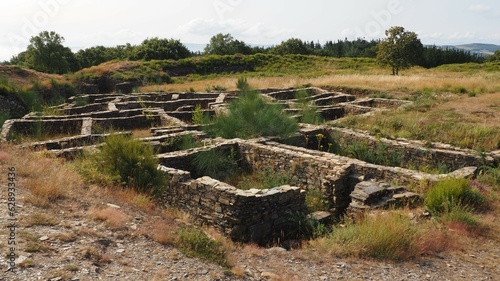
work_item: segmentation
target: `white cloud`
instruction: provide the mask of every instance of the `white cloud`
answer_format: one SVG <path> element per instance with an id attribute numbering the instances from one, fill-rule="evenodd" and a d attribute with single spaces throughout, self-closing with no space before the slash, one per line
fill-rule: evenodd
<path id="1" fill-rule="evenodd" d="M 230 33 L 234 38 L 239 40 L 248 41 L 247 43 L 266 43 L 270 42 L 275 43 L 280 40 L 284 40 L 289 38 L 294 31 L 290 29 L 282 29 L 269 25 L 265 25 L 260 23 L 254 24 L 241 20 L 227 20 L 219 21 L 212 19 L 205 19 L 197 18 L 177 28 L 177 33 L 180 35 L 185 35 L 189 34 L 207 38 L 219 33 Z"/>
<path id="2" fill-rule="evenodd" d="M 483 4 L 475 4 L 477 5 L 472 5 L 468 7 L 468 10 L 474 12 L 483 13 L 491 11 L 491 7 Z"/>

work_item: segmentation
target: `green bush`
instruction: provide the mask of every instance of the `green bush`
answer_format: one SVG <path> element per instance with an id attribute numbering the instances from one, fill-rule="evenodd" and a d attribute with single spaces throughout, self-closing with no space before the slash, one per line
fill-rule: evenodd
<path id="1" fill-rule="evenodd" d="M 198 176 L 209 176 L 215 179 L 223 181 L 231 177 L 237 172 L 238 168 L 238 163 L 236 159 L 236 153 L 233 148 L 229 153 L 225 150 L 221 149 L 210 149 L 212 150 L 202 151 L 195 155 L 192 161 L 195 171 Z"/>
<path id="2" fill-rule="evenodd" d="M 486 204 L 486 200 L 479 190 L 474 188 L 468 179 L 447 179 L 437 183 L 436 185 L 427 192 L 425 202 L 426 206 L 431 213 L 438 215 L 447 213 L 452 210 L 457 206 L 468 207 L 474 210 L 482 207 Z"/>
<path id="3" fill-rule="evenodd" d="M 0 132 L 3 125 L 6 120 L 10 119 L 10 114 L 8 112 L 0 111 Z"/>
<path id="4" fill-rule="evenodd" d="M 211 238 L 202 230 L 197 228 L 191 227 L 184 227 L 186 228 L 181 228 L 178 232 L 179 245 L 182 252 L 188 256 L 192 256 L 201 258 L 215 263 L 219 265 L 227 268 L 229 264 L 226 254 L 226 252 L 222 245 L 221 241 L 215 240 Z"/>
<path id="5" fill-rule="evenodd" d="M 217 116 L 214 120 L 213 124 L 205 128 L 208 134 L 225 138 L 241 138 L 246 139 L 264 136 L 287 136 L 293 134 L 298 128 L 296 121 L 289 116 L 282 112 L 282 107 L 276 104 L 270 104 L 263 99 L 257 91 L 247 90 L 250 88 L 240 83 L 243 90 L 240 93 L 239 98 L 231 102 L 228 106 L 228 112 Z"/>
<path id="6" fill-rule="evenodd" d="M 161 194 L 166 184 L 166 174 L 157 169 L 158 165 L 158 159 L 154 157 L 153 147 L 135 139 L 121 135 L 114 135 L 107 138 L 103 146 L 99 152 L 89 157 L 78 165 L 78 169 L 88 181 L 107 184 L 112 183 L 127 187 L 133 188 L 138 191 L 157 196 Z"/>

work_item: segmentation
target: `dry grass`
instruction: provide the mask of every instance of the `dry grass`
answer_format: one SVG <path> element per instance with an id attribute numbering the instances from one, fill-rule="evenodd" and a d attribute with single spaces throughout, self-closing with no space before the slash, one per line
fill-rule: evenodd
<path id="1" fill-rule="evenodd" d="M 122 229 L 126 228 L 126 222 L 128 221 L 128 217 L 122 210 L 110 207 L 105 208 L 94 208 L 89 211 L 89 215 L 93 218 L 102 221 L 106 222 L 107 225 L 113 229 Z"/>
<path id="2" fill-rule="evenodd" d="M 332 74 L 314 78 L 304 78 L 296 76 L 276 77 L 249 77 L 248 81 L 251 86 L 255 88 L 276 88 L 299 87 L 303 85 L 310 84 L 320 87 L 329 86 L 338 86 L 367 89 L 379 91 L 416 91 L 426 89 L 432 89 L 438 92 L 453 92 L 459 87 L 464 87 L 468 92 L 485 93 L 490 93 L 500 91 L 500 75 L 493 73 L 487 73 L 471 74 L 415 68 L 399 76 L 381 74 L 368 74 L 364 73 L 356 74 Z M 191 88 L 197 91 L 204 91 L 208 87 L 219 85 L 231 90 L 236 90 L 236 86 L 237 77 L 221 77 L 211 79 L 192 81 L 188 81 L 181 84 L 154 85 L 141 87 L 139 91 L 187 91 Z"/>
<path id="3" fill-rule="evenodd" d="M 151 238 L 155 241 L 163 245 L 174 245 L 176 241 L 176 235 L 175 233 L 178 227 L 173 221 L 162 220 L 158 220 L 152 222 L 145 227 L 142 231 L 143 235 L 152 237 Z"/>
<path id="4" fill-rule="evenodd" d="M 134 129 L 136 130 L 132 130 L 132 136 L 135 138 L 151 137 L 151 133 L 150 129 Z"/>
<path id="5" fill-rule="evenodd" d="M 71 196 L 73 190 L 81 190 L 82 182 L 79 175 L 74 171 L 70 169 L 57 159 L 48 159 L 39 154 L 33 153 L 28 150 L 22 150 L 10 144 L 2 144 L 0 151 L 5 163 L 16 168 L 16 178 L 19 183 L 27 187 L 30 193 L 25 200 L 37 206 L 46 208 L 55 203 L 60 199 Z"/>
<path id="6" fill-rule="evenodd" d="M 95 77 L 101 76 L 108 73 L 113 72 L 121 71 L 136 67 L 137 66 L 141 64 L 141 62 L 137 61 L 122 61 L 118 62 L 114 61 L 109 61 L 111 62 L 106 62 L 101 64 L 97 66 L 93 66 L 89 68 L 81 69 L 83 70 L 78 71 L 78 74 L 87 75 L 91 75 Z"/>
<path id="7" fill-rule="evenodd" d="M 28 227 L 33 226 L 53 226 L 58 224 L 59 220 L 55 217 L 54 216 L 42 213 L 32 213 L 32 214 L 28 216 L 23 219 L 23 224 Z"/>

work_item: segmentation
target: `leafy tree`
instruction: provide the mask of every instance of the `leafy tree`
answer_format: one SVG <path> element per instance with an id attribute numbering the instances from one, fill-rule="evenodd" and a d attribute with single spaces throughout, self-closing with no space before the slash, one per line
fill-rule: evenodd
<path id="1" fill-rule="evenodd" d="M 119 45 L 115 47 L 96 46 L 80 50 L 75 54 L 75 58 L 76 58 L 81 68 L 87 68 L 93 66 L 98 65 L 105 62 L 113 60 L 124 60 L 128 59 L 132 57 L 135 46 L 133 46 L 129 43 L 123 45 Z"/>
<path id="2" fill-rule="evenodd" d="M 271 51 L 272 53 L 281 55 L 294 54 L 300 54 L 305 55 L 310 53 L 310 45 L 297 38 L 292 38 L 285 41 L 281 42 L 281 44 L 274 47 Z M 313 49 L 314 47 L 314 42 L 310 42 L 313 43 Z"/>
<path id="3" fill-rule="evenodd" d="M 42 31 L 39 35 L 32 37 L 25 53 L 22 57 L 18 56 L 18 59 L 24 59 L 23 65 L 42 72 L 61 74 L 77 70 L 79 67 L 73 53 L 70 48 L 63 46 L 64 38 L 53 31 L 50 32 L 46 31 Z"/>
<path id="4" fill-rule="evenodd" d="M 161 39 L 157 37 L 153 38 L 149 38 L 143 41 L 141 45 L 137 46 L 133 52 L 132 59 L 140 59 L 148 61 L 151 60 L 165 60 L 170 59 L 177 60 L 191 56 L 191 52 L 187 49 L 185 45 L 178 40 L 170 39 Z"/>
<path id="5" fill-rule="evenodd" d="M 239 53 L 247 55 L 252 53 L 252 48 L 242 41 L 236 40 L 229 34 L 224 34 L 220 33 L 210 38 L 210 43 L 206 46 L 204 50 L 205 54 L 226 55 L 231 55 Z"/>
<path id="6" fill-rule="evenodd" d="M 423 46 L 420 40 L 414 32 L 405 31 L 404 27 L 395 26 L 385 31 L 387 37 L 380 42 L 378 46 L 377 58 L 378 62 L 384 65 L 391 65 L 393 75 L 398 75 L 400 69 L 406 69 L 418 63 L 422 56 Z"/>
<path id="7" fill-rule="evenodd" d="M 485 60 L 489 62 L 500 61 L 500 50 L 496 50 L 493 55 L 488 56 Z"/>

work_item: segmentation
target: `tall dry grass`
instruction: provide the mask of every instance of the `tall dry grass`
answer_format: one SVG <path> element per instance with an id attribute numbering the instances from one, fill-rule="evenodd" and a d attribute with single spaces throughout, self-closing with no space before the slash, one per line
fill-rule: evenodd
<path id="1" fill-rule="evenodd" d="M 0 147 L 0 164 L 11 166 L 16 168 L 16 175 L 17 185 L 26 187 L 31 192 L 26 196 L 26 200 L 39 207 L 47 207 L 57 202 L 57 200 L 70 196 L 73 191 L 81 189 L 83 184 L 79 176 L 76 172 L 64 165 L 64 163 L 57 159 L 46 158 L 44 155 L 27 150 L 23 150 L 11 144 L 2 144 Z"/>
<path id="2" fill-rule="evenodd" d="M 381 91 L 416 91 L 427 89 L 438 92 L 453 92 L 460 88 L 464 88 L 469 92 L 481 93 L 500 92 L 500 74 L 496 73 L 481 73 L 472 74 L 456 72 L 435 70 L 428 70 L 419 68 L 415 68 L 399 76 L 395 76 L 382 73 L 368 73 L 364 72 L 356 73 L 343 73 L 339 71 L 335 71 L 331 74 L 312 78 L 306 78 L 295 75 L 289 75 L 282 77 L 248 77 L 248 83 L 254 88 L 260 89 L 265 88 L 279 88 L 298 87 L 311 84 L 318 87 L 331 86 L 338 86 L 360 88 Z M 163 90 L 164 91 L 187 91 L 191 88 L 197 91 L 204 91 L 208 87 L 219 85 L 231 90 L 236 90 L 237 75 L 192 81 L 188 80 L 177 84 L 154 85 L 142 87 L 138 90 L 146 92 Z"/>

